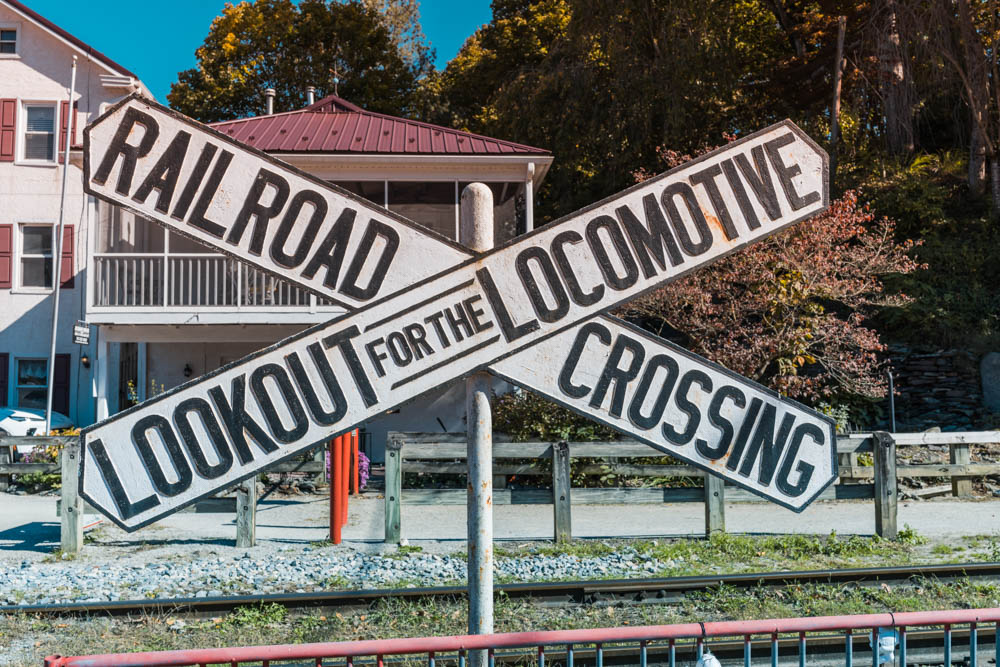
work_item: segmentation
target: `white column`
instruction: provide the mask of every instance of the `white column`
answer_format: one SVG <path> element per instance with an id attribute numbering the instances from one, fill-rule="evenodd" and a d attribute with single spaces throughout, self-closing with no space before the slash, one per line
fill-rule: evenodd
<path id="1" fill-rule="evenodd" d="M 95 366 L 93 373 L 94 393 L 96 400 L 96 420 L 101 421 L 109 417 L 109 408 L 107 396 L 110 356 L 110 346 L 107 340 L 103 327 L 97 325 L 96 330 L 95 358 L 93 362 Z"/>
<path id="2" fill-rule="evenodd" d="M 525 182 L 526 219 L 526 232 L 531 232 L 534 228 L 534 219 L 533 210 L 534 206 L 533 197 L 533 182 L 535 171 L 535 163 L 529 162 L 527 166 L 527 176 Z"/>

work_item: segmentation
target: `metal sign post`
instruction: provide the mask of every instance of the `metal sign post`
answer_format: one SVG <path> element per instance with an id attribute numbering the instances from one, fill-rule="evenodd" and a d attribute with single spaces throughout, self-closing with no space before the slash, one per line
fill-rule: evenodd
<path id="1" fill-rule="evenodd" d="M 469 608 L 468 615 L 469 634 L 491 634 L 493 630 L 493 530 L 492 419 L 490 403 L 491 378 L 489 372 L 479 371 L 466 378 L 467 457 L 468 471 L 467 526 L 467 573 Z M 461 196 L 461 214 L 460 241 L 474 252 L 486 252 L 494 246 L 493 198 L 491 190 L 483 183 L 473 183 L 466 187 Z M 487 652 L 473 650 L 470 654 L 470 667 L 485 667 L 487 663 Z"/>
<path id="2" fill-rule="evenodd" d="M 747 489 L 799 511 L 837 477 L 830 419 L 766 393 L 753 398 L 710 386 L 691 368 L 676 378 L 655 337 L 636 344 L 634 333 L 616 334 L 614 327 L 626 325 L 601 314 L 827 208 L 829 195 L 827 155 L 789 120 L 773 125 L 478 256 L 459 245 L 147 100 L 130 96 L 88 127 L 85 137 L 85 187 L 90 194 L 125 207 L 293 283 L 339 300 L 351 313 L 312 328 L 86 429 L 81 493 L 125 529 L 134 530 L 447 383 L 504 364 L 501 375 Z M 603 368 L 591 385 L 587 371 Z"/>

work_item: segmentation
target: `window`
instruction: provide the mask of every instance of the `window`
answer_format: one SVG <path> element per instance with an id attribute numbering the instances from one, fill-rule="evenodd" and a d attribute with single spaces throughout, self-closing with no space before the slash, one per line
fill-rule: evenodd
<path id="1" fill-rule="evenodd" d="M 390 182 L 388 186 L 388 197 L 389 209 L 453 240 L 457 239 L 458 213 L 455 181 L 446 182 Z"/>
<path id="2" fill-rule="evenodd" d="M 20 268 L 20 286 L 26 288 L 52 288 L 53 229 L 52 225 L 21 225 Z"/>
<path id="3" fill-rule="evenodd" d="M 0 55 L 12 55 L 17 53 L 17 29 L 12 27 L 0 27 Z"/>
<path id="4" fill-rule="evenodd" d="M 22 159 L 29 161 L 56 161 L 56 106 L 52 104 L 25 104 L 24 108 L 25 112 L 24 139 Z"/>
<path id="5" fill-rule="evenodd" d="M 47 398 L 47 361 L 43 359 L 17 359 L 16 388 L 16 401 L 18 407 L 45 409 Z"/>

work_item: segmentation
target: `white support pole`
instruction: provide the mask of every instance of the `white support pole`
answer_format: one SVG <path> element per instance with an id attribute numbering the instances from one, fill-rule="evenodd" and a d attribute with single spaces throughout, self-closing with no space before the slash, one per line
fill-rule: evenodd
<path id="1" fill-rule="evenodd" d="M 493 632 L 493 528 L 492 421 L 490 405 L 490 374 L 480 371 L 466 379 L 468 490 L 468 554 L 467 569 L 469 596 L 468 629 L 470 634 L 489 634 Z M 465 188 L 461 197 L 460 241 L 474 251 L 481 252 L 491 249 L 494 245 L 493 200 L 491 189 L 482 183 L 473 183 Z M 485 667 L 487 663 L 487 651 L 470 651 L 469 667 Z"/>
<path id="2" fill-rule="evenodd" d="M 52 242 L 53 250 L 52 256 L 53 268 L 53 309 L 50 351 L 47 369 L 47 393 L 45 417 L 45 432 L 41 435 L 48 435 L 51 430 L 51 417 L 54 387 L 54 365 L 58 326 L 59 302 L 65 211 L 65 201 L 68 173 L 70 166 L 70 152 L 75 116 L 73 106 L 77 68 L 77 58 L 75 54 L 72 61 L 71 82 L 68 101 L 66 132 L 59 216 L 56 234 Z"/>
<path id="3" fill-rule="evenodd" d="M 93 362 L 96 366 L 93 374 L 95 389 L 96 408 L 95 413 L 96 421 L 104 420 L 109 416 L 108 391 L 108 385 L 110 345 L 107 340 L 107 336 L 102 326 L 97 326 L 96 333 L 95 358 Z"/>
<path id="4" fill-rule="evenodd" d="M 535 164 L 532 162 L 527 164 L 527 176 L 525 182 L 525 200 L 526 222 L 526 232 L 531 232 L 534 228 L 534 218 L 533 183 L 535 171 Z"/>

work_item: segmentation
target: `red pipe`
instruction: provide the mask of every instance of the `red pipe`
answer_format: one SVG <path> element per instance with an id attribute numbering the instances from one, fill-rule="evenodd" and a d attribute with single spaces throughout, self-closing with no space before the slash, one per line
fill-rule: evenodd
<path id="1" fill-rule="evenodd" d="M 45 659 L 45 667 L 121 667 L 125 666 L 162 667 L 183 667 L 189 665 L 347 657 L 456 652 L 463 650 L 535 647 L 549 645 L 586 644 L 671 640 L 690 638 L 807 632 L 894 627 L 1000 622 L 1000 608 L 843 616 L 678 624 L 672 625 L 529 632 L 441 637 L 415 638 L 233 648 L 180 650 L 158 652 L 71 657 L 51 656 Z"/>
<path id="2" fill-rule="evenodd" d="M 356 495 L 359 491 L 359 444 L 358 446 L 359 433 L 357 429 L 355 429 L 352 434 L 352 456 L 350 469 L 351 469 L 352 476 L 351 493 Z"/>
<path id="3" fill-rule="evenodd" d="M 331 541 L 335 544 L 341 544 L 341 505 L 342 501 L 340 492 L 343 478 L 342 458 L 343 440 L 342 436 L 337 436 L 333 441 L 331 459 L 332 476 L 331 493 L 331 504 L 329 520 Z"/>
<path id="4" fill-rule="evenodd" d="M 348 488 L 350 475 L 349 473 L 350 443 L 351 435 L 348 431 L 342 437 L 341 465 L 342 475 L 340 518 L 341 527 L 345 526 L 347 522 L 348 510 Z"/>

